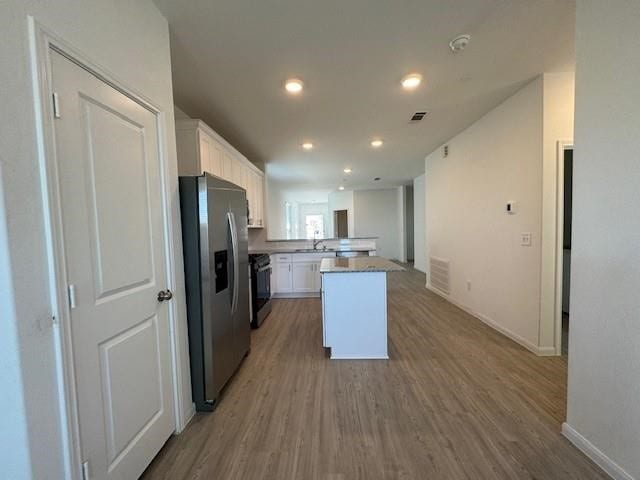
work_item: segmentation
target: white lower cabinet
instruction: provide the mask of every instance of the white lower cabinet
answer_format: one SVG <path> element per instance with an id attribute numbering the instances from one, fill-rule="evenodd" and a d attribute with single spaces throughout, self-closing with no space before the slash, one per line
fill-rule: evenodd
<path id="1" fill-rule="evenodd" d="M 315 271 L 316 263 L 312 262 L 301 262 L 297 263 L 292 263 L 293 273 L 293 292 L 315 292 L 316 290 Z"/>
<path id="2" fill-rule="evenodd" d="M 276 263 L 275 268 L 271 271 L 275 272 L 275 283 L 276 289 L 275 293 L 289 293 L 293 291 L 293 281 L 292 262 L 286 263 Z"/>
<path id="3" fill-rule="evenodd" d="M 284 294 L 287 296 L 317 296 L 321 290 L 321 281 L 320 266 L 322 258 L 331 257 L 335 257 L 335 252 L 315 252 L 309 253 L 273 254 L 271 258 L 273 272 L 272 293 L 277 294 Z"/>

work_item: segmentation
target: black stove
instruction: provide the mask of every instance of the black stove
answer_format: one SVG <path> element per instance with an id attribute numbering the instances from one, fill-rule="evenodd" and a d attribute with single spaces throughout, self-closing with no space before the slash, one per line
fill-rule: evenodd
<path id="1" fill-rule="evenodd" d="M 270 255 L 266 254 L 249 254 L 249 258 L 251 269 L 251 327 L 258 328 L 271 311 L 271 274 Z"/>

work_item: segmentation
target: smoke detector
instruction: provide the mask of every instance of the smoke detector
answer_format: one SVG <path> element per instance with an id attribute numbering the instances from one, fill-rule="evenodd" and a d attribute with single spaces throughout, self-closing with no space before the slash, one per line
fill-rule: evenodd
<path id="1" fill-rule="evenodd" d="M 467 34 L 463 34 L 456 37 L 449 42 L 449 45 L 453 53 L 458 53 L 465 49 L 469 42 L 471 37 Z"/>

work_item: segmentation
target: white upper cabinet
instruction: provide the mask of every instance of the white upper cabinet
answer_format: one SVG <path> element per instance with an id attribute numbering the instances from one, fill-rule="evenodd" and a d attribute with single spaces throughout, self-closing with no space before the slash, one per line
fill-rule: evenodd
<path id="1" fill-rule="evenodd" d="M 249 214 L 248 227 L 253 228 L 262 228 L 264 224 L 264 174 L 201 120 L 176 120 L 176 134 L 178 161 L 178 175 L 199 175 L 205 172 L 220 177 L 237 185 L 246 190 L 249 207 Z"/>

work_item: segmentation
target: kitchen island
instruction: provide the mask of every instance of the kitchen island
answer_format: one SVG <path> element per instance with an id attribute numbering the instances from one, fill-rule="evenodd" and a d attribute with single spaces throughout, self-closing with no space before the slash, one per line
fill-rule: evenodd
<path id="1" fill-rule="evenodd" d="M 387 272 L 404 270 L 404 268 L 384 258 L 375 256 L 347 258 L 325 258 L 321 260 L 320 271 L 322 283 L 323 346 L 331 349 L 331 359 L 388 359 L 387 340 Z"/>

